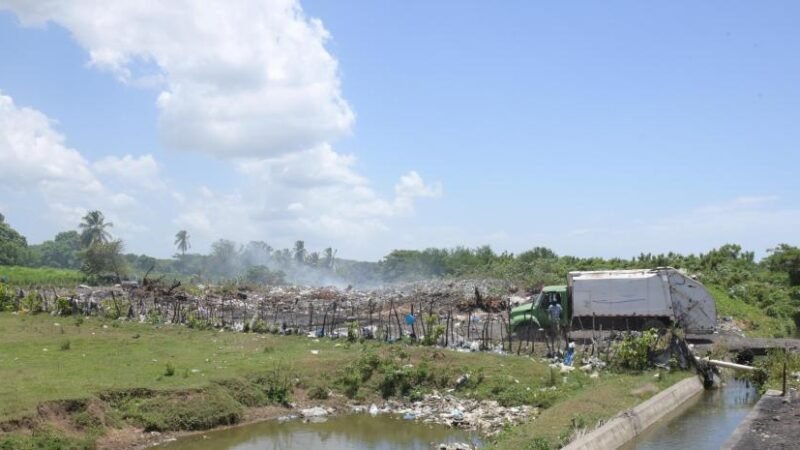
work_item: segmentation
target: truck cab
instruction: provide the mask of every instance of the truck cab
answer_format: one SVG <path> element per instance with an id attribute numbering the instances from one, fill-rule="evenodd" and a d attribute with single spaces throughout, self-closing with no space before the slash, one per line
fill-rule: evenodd
<path id="1" fill-rule="evenodd" d="M 515 332 L 519 332 L 523 330 L 535 330 L 541 328 L 545 328 L 550 326 L 550 319 L 547 309 L 553 300 L 558 301 L 561 305 L 562 309 L 561 316 L 561 326 L 567 326 L 571 313 L 567 287 L 566 285 L 554 285 L 552 286 L 545 286 L 540 293 L 536 294 L 531 302 L 520 305 L 512 309 L 510 315 L 511 327 Z"/>

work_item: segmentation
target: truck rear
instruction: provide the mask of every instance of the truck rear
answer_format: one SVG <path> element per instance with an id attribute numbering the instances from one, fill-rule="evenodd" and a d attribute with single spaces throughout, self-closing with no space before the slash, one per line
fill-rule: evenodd
<path id="1" fill-rule="evenodd" d="M 658 268 L 656 269 L 570 272 L 568 276 L 568 288 L 572 304 L 572 322 L 582 323 L 584 328 L 593 321 L 596 327 L 598 321 L 607 329 L 647 329 L 652 327 L 659 328 L 672 324 L 676 324 L 688 333 L 699 334 L 713 333 L 716 323 L 716 310 L 714 300 L 702 284 L 692 279 L 673 268 Z"/>

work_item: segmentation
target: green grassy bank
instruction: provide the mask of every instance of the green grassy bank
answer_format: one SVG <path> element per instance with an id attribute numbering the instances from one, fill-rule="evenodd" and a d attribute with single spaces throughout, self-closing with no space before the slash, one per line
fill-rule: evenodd
<path id="1" fill-rule="evenodd" d="M 462 353 L 424 347 L 310 339 L 301 337 L 237 333 L 118 322 L 104 322 L 95 318 L 58 318 L 45 315 L 29 316 L 0 313 L 0 430 L 0 448 L 90 448 L 106 446 L 102 437 L 125 427 L 159 431 L 198 430 L 242 421 L 249 408 L 294 402 L 308 404 L 343 401 L 371 402 L 386 398 L 413 398 L 435 389 L 455 389 L 458 396 L 496 400 L 504 405 L 531 404 L 542 410 L 538 418 L 501 434 L 492 444 L 496 448 L 526 448 L 518 445 L 558 445 L 577 425 L 593 426 L 596 421 L 631 406 L 688 374 L 679 372 L 656 382 L 652 372 L 639 374 L 602 374 L 597 380 L 579 372 L 564 376 L 552 372 L 547 365 L 531 358 L 483 353 Z M 465 373 L 471 374 L 469 382 L 456 385 L 456 379 Z M 325 400 L 329 391 L 339 395 Z"/>

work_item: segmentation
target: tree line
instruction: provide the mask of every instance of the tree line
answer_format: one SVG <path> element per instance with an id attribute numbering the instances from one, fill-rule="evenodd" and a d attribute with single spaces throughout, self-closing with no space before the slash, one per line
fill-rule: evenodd
<path id="1" fill-rule="evenodd" d="M 507 252 L 497 253 L 490 246 L 445 248 L 430 248 L 422 250 L 394 250 L 377 262 L 354 261 L 337 258 L 335 249 L 329 247 L 320 251 L 309 251 L 302 240 L 297 240 L 292 248 L 275 249 L 264 241 L 251 241 L 243 246 L 225 238 L 213 242 L 209 254 L 190 253 L 191 237 L 187 230 L 177 231 L 174 243 L 176 252 L 173 258 L 161 259 L 124 252 L 124 243 L 110 234 L 113 224 L 107 222 L 100 211 L 86 213 L 77 229 L 58 233 L 55 238 L 32 246 L 0 216 L 0 265 L 21 265 L 81 269 L 90 281 L 119 280 L 127 277 L 139 278 L 148 271 L 166 276 L 187 277 L 197 282 L 236 279 L 257 284 L 281 284 L 287 282 L 318 285 L 349 284 L 363 287 L 436 278 L 496 278 L 514 281 L 524 289 L 534 290 L 544 285 L 563 284 L 569 271 L 647 268 L 669 266 L 684 270 L 706 284 L 717 287 L 730 297 L 758 307 L 769 316 L 788 319 L 800 324 L 800 248 L 787 244 L 780 244 L 768 251 L 766 257 L 756 261 L 754 252 L 745 250 L 735 244 L 728 244 L 704 253 L 687 255 L 671 252 L 664 254 L 643 253 L 629 258 L 585 258 L 558 255 L 551 249 L 539 247 L 517 254 Z"/>

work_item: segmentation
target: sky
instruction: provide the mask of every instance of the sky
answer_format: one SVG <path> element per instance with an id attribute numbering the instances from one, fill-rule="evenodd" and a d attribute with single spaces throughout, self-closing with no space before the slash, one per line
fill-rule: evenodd
<path id="1" fill-rule="evenodd" d="M 538 245 L 576 256 L 630 257 L 643 252 L 704 252 L 726 243 L 737 243 L 761 256 L 779 243 L 800 244 L 800 126 L 800 34 L 795 30 L 800 4 L 791 1 L 553 2 L 251 0 L 162 2 L 78 0 L 0 0 L 0 213 L 33 244 L 50 239 L 59 231 L 75 229 L 87 210 L 102 210 L 129 252 L 169 257 L 177 230 L 189 231 L 193 251 L 206 252 L 215 239 L 262 240 L 279 249 L 301 239 L 311 251 L 333 246 L 342 257 L 376 261 L 393 249 L 490 245 L 497 251 L 520 252 Z"/>

